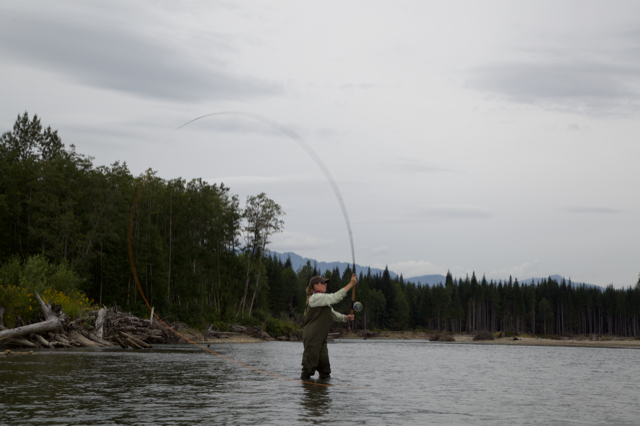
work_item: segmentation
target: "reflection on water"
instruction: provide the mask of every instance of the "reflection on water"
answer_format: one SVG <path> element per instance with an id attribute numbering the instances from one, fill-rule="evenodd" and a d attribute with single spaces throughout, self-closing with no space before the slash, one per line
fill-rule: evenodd
<path id="1" fill-rule="evenodd" d="M 300 400 L 300 404 L 301 408 L 299 418 L 300 422 L 303 423 L 312 419 L 321 419 L 326 417 L 329 411 L 331 404 L 330 388 L 322 386 L 317 386 L 306 384 L 302 384 L 303 391 Z"/>
<path id="2" fill-rule="evenodd" d="M 462 424 L 546 424 L 638 424 L 640 409 L 636 399 L 639 394 L 640 351 L 619 349 L 453 345 L 414 341 L 340 341 L 329 346 L 333 369 L 331 384 L 362 387 L 358 389 L 317 386 L 282 380 L 241 367 L 192 346 L 161 346 L 149 351 L 106 349 L 42 350 L 32 356 L 0 357 L 0 425 L 21 425 L 152 424 L 156 425 L 265 424 Z M 278 375 L 293 378 L 299 376 L 302 344 L 294 342 L 269 342 L 256 344 L 221 344 L 212 349 L 235 360 Z"/>

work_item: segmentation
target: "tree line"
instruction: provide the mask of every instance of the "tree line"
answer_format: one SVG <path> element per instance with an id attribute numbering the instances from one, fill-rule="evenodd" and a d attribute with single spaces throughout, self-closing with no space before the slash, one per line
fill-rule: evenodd
<path id="1" fill-rule="evenodd" d="M 279 205 L 262 193 L 248 197 L 244 206 L 225 184 L 210 184 L 201 179 L 162 179 L 152 170 L 140 176 L 133 176 L 125 163 L 116 162 L 110 166 L 93 166 L 93 158 L 77 153 L 73 145 L 67 150 L 55 130 L 43 127 L 37 115 L 30 119 L 26 112 L 17 118 L 12 131 L 4 133 L 0 139 L 0 259 L 2 263 L 0 285 L 33 285 L 24 278 L 34 263 L 30 260 L 45 256 L 48 262 L 74 272 L 73 284 L 99 304 L 117 305 L 140 314 L 148 313 L 137 290 L 130 266 L 127 245 L 127 224 L 131 220 L 133 255 L 140 282 L 150 303 L 165 316 L 195 324 L 220 320 L 250 317 L 258 310 L 263 317 L 268 311 L 268 278 L 263 260 L 272 235 L 282 230 L 284 213 Z M 131 216 L 133 199 L 142 188 L 135 213 Z"/>
<path id="2" fill-rule="evenodd" d="M 430 286 L 405 281 L 401 275 L 394 280 L 386 267 L 383 272 L 372 274 L 370 270 L 359 275 L 356 299 L 364 305 L 364 310 L 356 315 L 355 328 L 406 330 L 434 330 L 456 332 L 499 331 L 538 334 L 567 335 L 580 334 L 606 334 L 631 337 L 640 337 L 640 285 L 619 290 L 610 285 L 605 290 L 600 287 L 574 284 L 570 281 L 547 278 L 535 283 L 523 284 L 510 277 L 507 281 L 477 280 L 475 273 L 464 278 L 455 278 L 448 272 L 444 283 Z M 299 270 L 297 287 L 282 292 L 282 299 L 277 309 L 287 309 L 291 312 L 299 312 L 305 301 L 304 288 L 310 277 L 321 272 L 309 262 Z M 266 259 L 271 278 L 285 288 L 287 282 L 295 285 L 295 277 L 289 271 L 289 279 L 284 278 L 291 261 L 283 262 L 274 255 Z M 353 273 L 349 267 L 342 273 L 336 268 L 322 274 L 330 280 L 327 291 L 334 292 L 345 286 Z M 345 313 L 351 309 L 350 297 L 333 307 Z"/>
<path id="3" fill-rule="evenodd" d="M 40 268 L 39 289 L 47 280 L 58 289 L 79 289 L 100 305 L 116 305 L 140 315 L 149 314 L 133 281 L 127 246 L 127 225 L 131 218 L 133 255 L 140 282 L 151 305 L 166 318 L 195 325 L 216 322 L 260 323 L 271 317 L 300 321 L 306 298 L 305 289 L 310 278 L 320 273 L 331 280 L 327 291 L 336 291 L 349 282 L 351 269 L 320 271 L 310 263 L 294 271 L 290 260 L 283 261 L 269 254 L 270 237 L 283 230 L 283 210 L 263 193 L 248 197 L 243 206 L 224 184 L 211 184 L 201 179 L 162 179 L 153 171 L 134 177 L 125 163 L 117 162 L 109 166 L 94 166 L 92 158 L 65 147 L 56 131 L 43 127 L 38 117 L 19 114 L 12 130 L 1 135 L 0 144 L 0 286 L 34 286 L 33 271 Z M 418 329 L 464 332 L 509 330 L 539 334 L 608 334 L 638 336 L 640 305 L 640 286 L 624 289 L 586 287 L 548 279 L 522 286 L 517 279 L 497 282 L 471 277 L 455 278 L 448 272 L 445 282 L 431 287 L 391 278 L 387 269 L 381 273 L 360 273 L 356 298 L 366 307 L 348 327 L 397 330 Z M 350 311 L 350 296 L 334 307 L 340 312 Z M 131 216 L 133 200 L 141 189 L 135 214 Z"/>

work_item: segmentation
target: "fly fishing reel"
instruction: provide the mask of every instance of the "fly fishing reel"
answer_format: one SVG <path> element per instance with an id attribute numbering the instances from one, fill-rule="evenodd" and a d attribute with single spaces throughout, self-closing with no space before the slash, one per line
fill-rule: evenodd
<path id="1" fill-rule="evenodd" d="M 360 302 L 356 302 L 354 303 L 353 304 L 353 310 L 357 312 L 358 312 L 362 311 L 363 307 L 363 306 Z"/>

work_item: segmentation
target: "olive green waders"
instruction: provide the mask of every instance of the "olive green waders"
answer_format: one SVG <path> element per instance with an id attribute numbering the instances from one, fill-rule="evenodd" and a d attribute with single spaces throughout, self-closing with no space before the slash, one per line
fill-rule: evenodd
<path id="1" fill-rule="evenodd" d="M 302 373 L 301 377 L 305 379 L 314 375 L 316 370 L 320 373 L 320 377 L 327 376 L 331 373 L 327 344 L 327 337 L 333 322 L 332 311 L 331 306 L 309 307 L 307 304 L 303 333 L 303 337 L 304 349 L 302 361 Z"/>

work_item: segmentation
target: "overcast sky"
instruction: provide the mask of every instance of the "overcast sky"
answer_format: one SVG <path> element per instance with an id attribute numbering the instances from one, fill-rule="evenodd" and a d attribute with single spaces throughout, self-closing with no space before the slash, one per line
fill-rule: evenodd
<path id="1" fill-rule="evenodd" d="M 337 181 L 350 217 L 357 264 L 390 269 L 407 277 L 448 272 L 460 277 L 473 271 L 493 279 L 542 277 L 557 273 L 575 281 L 620 287 L 634 285 L 640 271 L 640 2 L 538 1 L 527 2 L 407 2 L 149 1 L 125 2 L 5 1 L 0 4 L 0 131 L 9 131 L 20 112 L 37 113 L 45 124 L 57 129 L 65 144 L 94 157 L 96 166 L 125 160 L 136 176 L 151 166 L 164 178 L 203 178 L 228 185 L 242 199 L 263 192 L 285 208 L 285 232 L 274 238 L 271 248 L 325 261 L 351 261 L 349 238 L 339 204 L 320 168 L 296 142 L 264 123 L 247 117 L 223 115 L 200 120 L 176 132 L 175 128 L 196 117 L 221 111 L 243 111 L 268 117 L 294 131 L 316 152 Z"/>

